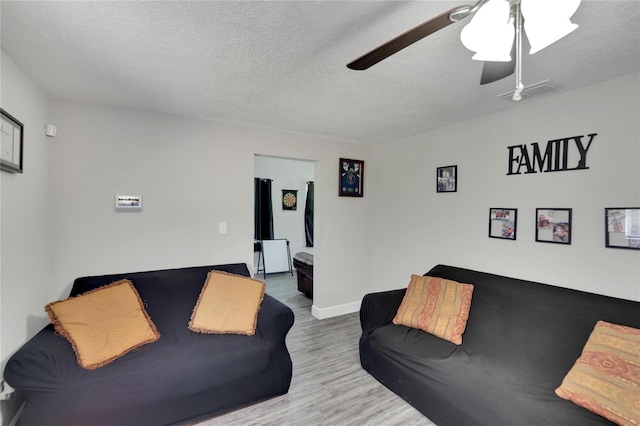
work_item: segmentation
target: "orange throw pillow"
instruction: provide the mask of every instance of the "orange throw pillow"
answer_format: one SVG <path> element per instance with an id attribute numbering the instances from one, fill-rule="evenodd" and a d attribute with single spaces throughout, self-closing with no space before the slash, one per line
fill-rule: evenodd
<path id="1" fill-rule="evenodd" d="M 239 275 L 213 270 L 208 275 L 189 322 L 189 329 L 196 332 L 224 334 L 228 333 L 250 335 L 255 334 L 258 312 L 264 296 L 265 286 L 263 282 Z"/>
<path id="2" fill-rule="evenodd" d="M 584 347 L 581 355 L 565 377 L 560 387 L 554 391 L 557 395 L 622 426 L 640 425 L 640 329 L 598 321 L 595 326 Z"/>
<path id="3" fill-rule="evenodd" d="M 44 307 L 57 332 L 71 343 L 79 364 L 86 369 L 93 370 L 108 364 L 125 354 L 143 345 L 158 340 L 160 335 L 144 308 L 139 295 L 129 280 L 121 280 L 65 300 L 53 302 Z"/>
<path id="4" fill-rule="evenodd" d="M 465 330 L 468 319 L 474 285 L 464 284 L 441 278 L 426 276 L 420 276 L 413 274 L 402 302 L 393 320 L 394 324 L 417 328 L 458 345 L 462 344 L 462 335 Z"/>

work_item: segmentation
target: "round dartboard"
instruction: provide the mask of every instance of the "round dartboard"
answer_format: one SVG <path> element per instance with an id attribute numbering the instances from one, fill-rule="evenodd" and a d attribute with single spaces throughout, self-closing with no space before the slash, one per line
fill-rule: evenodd
<path id="1" fill-rule="evenodd" d="M 295 206 L 297 200 L 296 195 L 291 192 L 288 192 L 283 195 L 283 203 L 285 206 L 290 208 Z"/>

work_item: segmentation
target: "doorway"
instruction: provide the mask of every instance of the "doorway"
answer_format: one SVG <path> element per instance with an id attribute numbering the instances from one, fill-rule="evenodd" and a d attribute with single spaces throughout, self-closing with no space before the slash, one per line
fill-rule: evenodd
<path id="1" fill-rule="evenodd" d="M 305 222 L 305 210 L 307 210 L 307 196 L 310 185 L 313 194 L 315 167 L 315 161 L 258 155 L 254 155 L 254 179 L 267 179 L 271 181 L 271 208 L 273 220 L 273 239 L 287 239 L 291 258 L 301 251 L 313 255 L 315 243 L 312 236 L 309 241 L 309 226 Z M 260 254 L 254 251 L 254 275 L 258 273 L 259 258 Z M 313 225 L 311 234 L 317 231 Z M 313 209 L 317 208 L 314 201 Z"/>

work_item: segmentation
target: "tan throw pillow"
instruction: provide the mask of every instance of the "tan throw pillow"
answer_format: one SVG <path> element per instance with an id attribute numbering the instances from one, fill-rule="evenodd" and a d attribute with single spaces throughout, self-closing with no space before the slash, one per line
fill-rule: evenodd
<path id="1" fill-rule="evenodd" d="M 263 282 L 242 276 L 214 270 L 209 273 L 192 314 L 189 324 L 189 329 L 197 332 L 223 334 L 227 333 L 249 335 L 255 334 L 258 312 L 264 296 L 265 286 Z"/>
<path id="2" fill-rule="evenodd" d="M 129 280 L 121 280 L 65 300 L 53 302 L 44 307 L 57 332 L 71 343 L 79 364 L 86 369 L 93 370 L 108 364 L 123 355 L 143 345 L 158 340 L 160 335 L 144 308 L 139 295 Z"/>
<path id="3" fill-rule="evenodd" d="M 598 321 L 589 337 L 581 355 L 565 377 L 560 387 L 554 391 L 557 395 L 620 425 L 640 425 L 640 329 Z"/>
<path id="4" fill-rule="evenodd" d="M 426 276 L 413 275 L 401 304 L 392 323 L 419 329 L 460 346 L 462 338 L 468 319 L 474 285 L 464 284 L 441 278 Z"/>

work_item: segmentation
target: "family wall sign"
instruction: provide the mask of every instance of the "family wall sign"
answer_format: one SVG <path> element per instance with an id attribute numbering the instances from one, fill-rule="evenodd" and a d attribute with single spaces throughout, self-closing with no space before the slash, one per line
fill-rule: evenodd
<path id="1" fill-rule="evenodd" d="M 559 139 L 549 140 L 543 150 L 536 141 L 536 143 L 517 145 L 507 147 L 509 156 L 508 171 L 507 175 L 511 175 L 565 171 L 588 169 L 587 164 L 587 153 L 597 133 L 592 134 L 568 137 Z"/>

